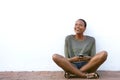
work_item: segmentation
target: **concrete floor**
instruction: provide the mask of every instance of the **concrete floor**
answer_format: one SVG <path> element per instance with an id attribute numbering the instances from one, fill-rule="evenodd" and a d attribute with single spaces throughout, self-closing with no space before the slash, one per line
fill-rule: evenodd
<path id="1" fill-rule="evenodd" d="M 62 71 L 23 71 L 19 72 L 0 72 L 0 80 L 120 80 L 120 71 L 98 71 L 98 72 L 100 76 L 100 78 L 98 79 L 87 79 L 73 78 L 68 79 L 64 78 L 64 72 Z"/>

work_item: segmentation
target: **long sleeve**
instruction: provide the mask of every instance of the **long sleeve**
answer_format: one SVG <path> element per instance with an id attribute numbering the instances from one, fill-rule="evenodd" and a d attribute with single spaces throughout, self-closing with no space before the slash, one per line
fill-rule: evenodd
<path id="1" fill-rule="evenodd" d="M 96 45 L 95 40 L 94 38 L 93 43 L 91 48 L 91 52 L 90 56 L 94 56 L 96 53 Z"/>
<path id="2" fill-rule="evenodd" d="M 69 58 L 68 47 L 68 42 L 66 37 L 65 42 L 64 49 L 64 53 L 66 58 Z"/>

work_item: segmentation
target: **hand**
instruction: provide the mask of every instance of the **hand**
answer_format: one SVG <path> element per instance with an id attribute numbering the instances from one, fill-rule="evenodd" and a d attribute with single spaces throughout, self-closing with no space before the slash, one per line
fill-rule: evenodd
<path id="1" fill-rule="evenodd" d="M 68 61 L 71 62 L 76 62 L 80 61 L 80 57 L 79 56 L 75 56 L 71 58 L 68 58 Z"/>
<path id="2" fill-rule="evenodd" d="M 84 57 L 79 57 L 80 61 L 88 61 L 92 58 L 89 56 L 82 56 Z"/>
<path id="3" fill-rule="evenodd" d="M 74 62 L 83 61 L 88 61 L 92 58 L 89 56 L 82 56 L 84 57 L 74 56 L 76 57 L 68 58 L 69 63 L 70 62 Z"/>

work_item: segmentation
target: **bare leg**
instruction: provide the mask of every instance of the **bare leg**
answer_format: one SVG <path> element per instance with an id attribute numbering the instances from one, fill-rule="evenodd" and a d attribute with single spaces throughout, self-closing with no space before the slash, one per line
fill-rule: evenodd
<path id="1" fill-rule="evenodd" d="M 80 71 L 85 72 L 95 72 L 102 63 L 104 63 L 104 62 L 107 58 L 107 52 L 105 51 L 103 51 L 97 54 L 84 66 L 80 69 Z"/>
<path id="2" fill-rule="evenodd" d="M 65 71 L 70 73 L 75 74 L 80 77 L 86 77 L 85 74 L 85 73 L 80 72 L 80 70 L 74 67 L 67 59 L 60 55 L 56 54 L 55 53 L 52 57 L 55 63 L 59 66 Z"/>

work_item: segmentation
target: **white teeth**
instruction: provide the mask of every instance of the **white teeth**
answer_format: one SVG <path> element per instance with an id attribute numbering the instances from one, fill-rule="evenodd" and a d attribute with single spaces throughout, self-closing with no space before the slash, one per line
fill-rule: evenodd
<path id="1" fill-rule="evenodd" d="M 75 29 L 78 30 L 80 29 Z"/>

